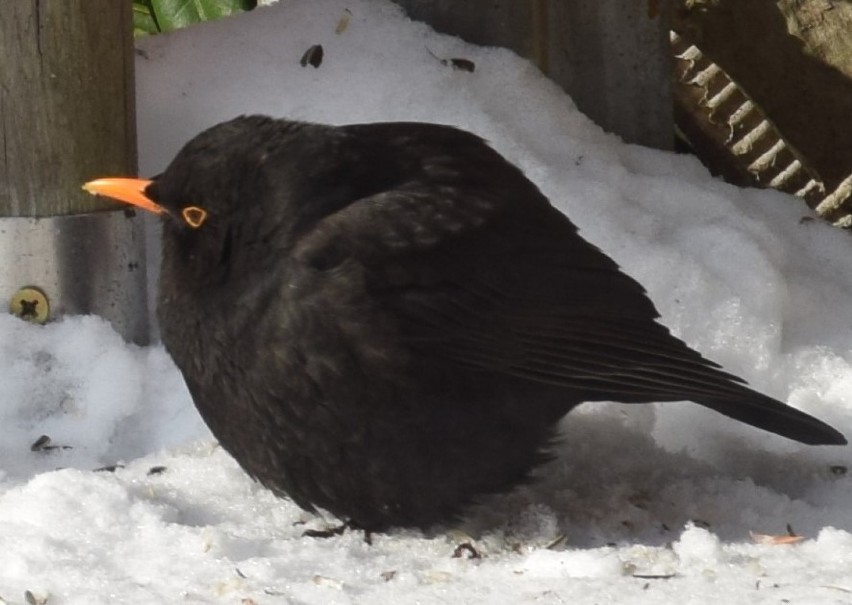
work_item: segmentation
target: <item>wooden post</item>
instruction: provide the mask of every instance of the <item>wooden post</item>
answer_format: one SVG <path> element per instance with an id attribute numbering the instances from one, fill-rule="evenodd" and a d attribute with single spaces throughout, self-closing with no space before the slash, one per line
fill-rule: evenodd
<path id="1" fill-rule="evenodd" d="M 109 203 L 82 192 L 79 184 L 99 174 L 135 174 L 136 160 L 131 3 L 125 0 L 6 0 L 0 4 L 0 181 L 0 216 L 40 217 L 83 212 L 107 208 Z"/>
<path id="2" fill-rule="evenodd" d="M 148 340 L 148 323 L 144 239 L 141 220 L 81 190 L 82 183 L 103 174 L 136 174 L 134 63 L 131 4 L 128 0 L 5 0 L 0 3 L 0 306 L 25 319 L 42 322 L 67 314 L 95 313 L 106 317 L 125 338 L 143 344 Z"/>
<path id="3" fill-rule="evenodd" d="M 425 21 L 438 30 L 458 36 L 476 44 L 504 46 L 531 60 L 546 74 L 570 94 L 578 108 L 606 130 L 617 134 L 628 142 L 666 149 L 673 148 L 672 65 L 669 42 L 671 0 L 396 0 L 413 19 Z"/>

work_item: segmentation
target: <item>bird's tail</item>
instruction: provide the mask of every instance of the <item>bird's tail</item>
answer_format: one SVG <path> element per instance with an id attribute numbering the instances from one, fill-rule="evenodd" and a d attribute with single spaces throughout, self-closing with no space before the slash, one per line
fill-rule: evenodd
<path id="1" fill-rule="evenodd" d="M 705 399 L 694 399 L 697 403 L 744 423 L 808 445 L 847 445 L 847 439 L 837 430 L 818 419 L 772 398 L 743 387 L 743 398 Z"/>

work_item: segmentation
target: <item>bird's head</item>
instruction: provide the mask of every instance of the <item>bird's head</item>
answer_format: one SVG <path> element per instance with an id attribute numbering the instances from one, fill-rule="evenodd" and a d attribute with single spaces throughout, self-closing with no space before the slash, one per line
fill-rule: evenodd
<path id="1" fill-rule="evenodd" d="M 289 129 L 294 123 L 260 116 L 248 116 L 221 123 L 203 132 L 187 143 L 162 173 L 152 179 L 130 178 L 99 178 L 82 186 L 87 191 L 135 206 L 163 217 L 164 263 L 175 263 L 182 271 L 212 280 L 227 276 L 235 263 L 254 264 L 274 251 L 270 248 L 287 246 L 298 218 L 298 210 L 291 207 L 300 181 L 292 162 L 282 162 L 280 157 L 285 156 Z"/>

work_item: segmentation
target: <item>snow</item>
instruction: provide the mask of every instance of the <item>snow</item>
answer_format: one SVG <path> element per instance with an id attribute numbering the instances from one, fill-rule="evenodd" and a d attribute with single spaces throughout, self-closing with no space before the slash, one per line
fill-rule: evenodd
<path id="1" fill-rule="evenodd" d="M 126 344 L 98 317 L 71 317 L 39 328 L 0 314 L 0 597 L 9 603 L 92 604 L 141 603 L 578 603 L 851 603 L 852 592 L 852 482 L 844 470 L 852 463 L 849 448 L 800 446 L 688 404 L 586 405 L 567 417 L 557 459 L 539 471 L 536 483 L 483 503 L 458 527 L 375 535 L 371 546 L 358 531 L 326 540 L 302 537 L 303 530 L 331 524 L 258 487 L 214 441 L 196 413 L 180 376 L 160 345 L 142 348 Z M 852 304 L 849 235 L 812 220 L 801 201 L 773 192 L 738 189 L 711 178 L 695 159 L 624 144 L 582 116 L 563 92 L 507 50 L 474 47 L 410 21 L 385 0 L 286 1 L 245 15 L 139 41 L 137 62 L 140 162 L 143 175 L 159 172 L 185 140 L 217 121 L 253 112 L 326 122 L 421 120 L 454 124 L 479 133 L 524 170 L 589 238 L 645 285 L 671 330 L 761 390 L 822 418 L 852 437 Z M 751 534 L 786 535 L 788 525 L 804 540 L 784 545 L 753 541 Z M 326 51 L 320 68 L 299 66 L 301 55 L 316 43 Z M 469 58 L 476 72 L 457 71 L 435 58 Z M 42 434 L 52 441 L 30 449 Z"/>

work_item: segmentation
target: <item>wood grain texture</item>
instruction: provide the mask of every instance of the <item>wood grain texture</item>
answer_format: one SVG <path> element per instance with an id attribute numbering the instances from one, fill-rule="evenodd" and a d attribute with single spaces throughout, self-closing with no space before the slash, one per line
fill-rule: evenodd
<path id="1" fill-rule="evenodd" d="M 848 29 L 852 23 L 852 4 L 847 1 L 809 0 L 786 0 L 777 2 L 730 0 L 696 3 L 690 8 L 684 3 L 675 18 L 674 29 L 725 70 L 728 74 L 763 111 L 788 143 L 798 151 L 808 166 L 825 184 L 828 191 L 832 191 L 849 175 L 852 168 L 852 146 L 849 142 L 849 118 L 852 114 L 852 44 Z"/>
<path id="2" fill-rule="evenodd" d="M 579 109 L 608 132 L 614 132 L 628 142 L 664 149 L 673 148 L 673 119 L 671 83 L 672 61 L 668 47 L 671 1 L 638 2 L 634 0 L 510 0 L 393 0 L 403 7 L 412 19 L 424 21 L 439 31 L 459 36 L 471 43 L 506 47 L 531 60 L 549 77 L 569 94 Z"/>
<path id="3" fill-rule="evenodd" d="M 16 0 L 0 4 L 0 216 L 49 216 L 78 213 L 109 208 L 111 204 L 90 196 L 80 189 L 81 183 L 101 174 L 134 174 L 136 168 L 135 114 L 131 6 L 129 2 L 112 0 Z"/>

